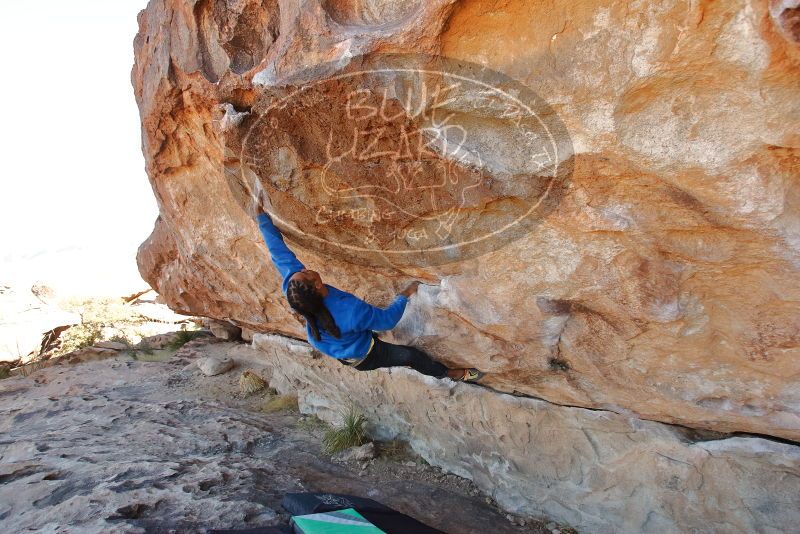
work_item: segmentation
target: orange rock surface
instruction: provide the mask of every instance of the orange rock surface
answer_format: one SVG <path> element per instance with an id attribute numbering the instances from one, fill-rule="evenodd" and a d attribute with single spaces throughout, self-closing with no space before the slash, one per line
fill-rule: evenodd
<path id="1" fill-rule="evenodd" d="M 247 191 L 257 182 L 269 192 L 276 215 L 297 255 L 329 283 L 380 305 L 412 278 L 439 285 L 423 286 L 393 338 L 418 344 L 449 365 L 477 367 L 487 372 L 486 384 L 499 390 L 537 396 L 555 403 L 611 410 L 659 421 L 727 432 L 742 431 L 800 440 L 800 11 L 794 0 L 532 2 L 521 0 L 330 0 L 302 3 L 249 0 L 153 0 L 140 15 L 133 83 L 142 121 L 143 151 L 161 215 L 138 257 L 141 273 L 174 309 L 232 322 L 251 329 L 303 336 L 303 326 L 281 298 L 279 280 L 247 208 Z M 471 141 L 455 152 L 440 143 L 415 152 L 414 166 L 391 157 L 331 161 L 327 148 L 343 150 L 355 119 L 347 107 L 355 89 L 399 112 L 413 82 L 374 78 L 321 84 L 278 112 L 270 108 L 296 88 L 397 53 L 442 56 L 497 72 L 503 89 L 528 88 L 546 103 L 542 106 L 570 136 L 553 144 L 570 150 L 551 160 L 568 169 L 525 230 L 466 253 L 386 254 L 458 207 L 455 235 L 461 240 L 515 218 L 541 191 L 529 164 L 531 152 L 512 117 L 490 103 L 466 106 L 466 94 L 445 106 Z M 409 176 L 475 186 L 468 190 L 443 186 L 435 202 L 418 190 L 398 195 L 405 208 L 398 219 L 319 221 L 320 207 L 329 205 L 330 184 L 389 189 Z M 410 116 L 382 131 L 372 128 L 374 147 L 395 146 L 407 126 L 450 141 L 457 135 L 429 118 Z M 368 211 L 386 201 L 360 197 L 343 202 Z M 376 246 L 363 253 L 351 249 L 368 229 Z"/>

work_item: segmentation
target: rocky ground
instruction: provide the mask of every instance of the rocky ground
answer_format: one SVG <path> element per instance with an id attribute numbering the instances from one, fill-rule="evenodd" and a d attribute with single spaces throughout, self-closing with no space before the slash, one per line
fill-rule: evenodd
<path id="1" fill-rule="evenodd" d="M 368 461 L 336 462 L 321 452 L 322 422 L 291 409 L 271 413 L 264 410 L 268 392 L 245 396 L 239 392 L 239 377 L 244 369 L 260 370 L 254 352 L 245 345 L 204 338 L 187 343 L 169 362 L 144 362 L 122 355 L 103 360 L 45 367 L 28 376 L 0 380 L 0 530 L 6 532 L 33 530 L 56 532 L 201 532 L 213 528 L 242 528 L 287 522 L 288 518 L 279 503 L 285 493 L 295 491 L 327 491 L 366 496 L 382 502 L 448 533 L 556 532 L 568 530 L 546 521 L 526 521 L 505 514 L 467 480 L 446 474 L 409 454 L 395 450 Z M 208 377 L 199 372 L 193 360 L 210 355 L 230 356 L 237 366 L 223 375 Z"/>

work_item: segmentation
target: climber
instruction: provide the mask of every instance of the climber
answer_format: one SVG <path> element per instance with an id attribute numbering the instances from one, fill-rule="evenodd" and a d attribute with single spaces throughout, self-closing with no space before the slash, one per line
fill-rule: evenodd
<path id="1" fill-rule="evenodd" d="M 378 338 L 374 331 L 390 330 L 398 323 L 404 311 L 408 300 L 417 290 L 420 282 L 412 282 L 401 292 L 387 308 L 378 308 L 367 303 L 353 295 L 323 283 L 318 273 L 305 268 L 283 241 L 282 235 L 266 212 L 259 205 L 257 220 L 261 232 L 269 250 L 272 260 L 283 279 L 282 289 L 291 307 L 305 318 L 308 342 L 319 351 L 361 371 L 366 371 L 384 367 L 409 366 L 423 374 L 440 378 L 447 377 L 457 381 L 475 382 L 484 375 L 476 369 L 449 369 L 415 347 L 387 343 Z"/>

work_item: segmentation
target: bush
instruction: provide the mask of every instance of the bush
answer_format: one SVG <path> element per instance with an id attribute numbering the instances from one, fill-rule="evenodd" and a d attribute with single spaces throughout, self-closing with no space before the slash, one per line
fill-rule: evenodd
<path id="1" fill-rule="evenodd" d="M 363 445 L 367 440 L 367 436 L 364 427 L 366 420 L 363 414 L 358 411 L 353 405 L 343 415 L 342 426 L 328 430 L 323 439 L 323 447 L 325 452 L 331 455 L 351 447 Z"/>
<path id="2" fill-rule="evenodd" d="M 60 347 L 57 354 L 61 355 L 94 345 L 102 337 L 102 323 L 86 322 L 69 328 L 62 334 Z"/>
<path id="3" fill-rule="evenodd" d="M 203 331 L 197 330 L 188 330 L 183 328 L 176 333 L 176 337 L 173 341 L 169 343 L 168 348 L 173 350 L 177 350 L 187 343 L 203 335 Z"/>

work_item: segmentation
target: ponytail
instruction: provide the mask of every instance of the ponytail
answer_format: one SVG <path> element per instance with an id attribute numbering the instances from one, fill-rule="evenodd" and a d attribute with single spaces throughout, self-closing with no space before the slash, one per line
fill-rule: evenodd
<path id="1" fill-rule="evenodd" d="M 291 280 L 287 288 L 287 299 L 290 305 L 293 309 L 304 317 L 313 338 L 318 341 L 321 339 L 319 329 L 321 328 L 334 337 L 338 339 L 342 335 L 335 322 L 333 317 L 323 302 L 322 298 L 316 291 L 312 285 L 302 281 L 295 280 Z"/>

